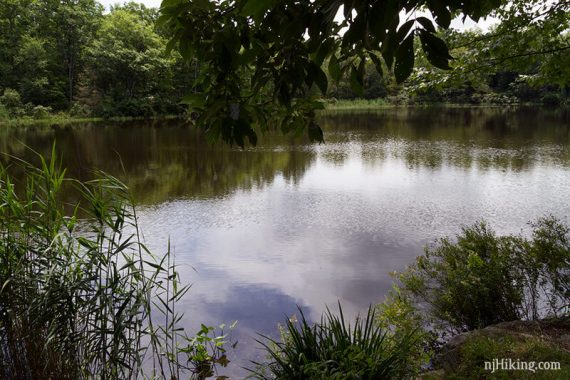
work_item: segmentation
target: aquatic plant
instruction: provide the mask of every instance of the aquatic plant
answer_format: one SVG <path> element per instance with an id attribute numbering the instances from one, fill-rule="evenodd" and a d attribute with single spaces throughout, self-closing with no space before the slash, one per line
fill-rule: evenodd
<path id="1" fill-rule="evenodd" d="M 185 374 L 194 379 L 201 379 L 214 375 L 216 365 L 227 366 L 224 345 L 226 337 L 223 333 L 215 337 L 213 328 L 204 326 L 196 336 L 188 336 L 179 325 L 182 315 L 177 309 L 177 303 L 190 288 L 180 283 L 174 256 L 169 245 L 164 255 L 155 255 L 143 244 L 134 203 L 126 186 L 116 178 L 98 171 L 94 180 L 82 182 L 66 177 L 66 172 L 58 162 L 54 146 L 49 160 L 39 156 L 40 165 L 36 167 L 15 159 L 17 164 L 10 168 L 0 168 L 0 377 L 7 379 L 128 379 L 142 377 L 179 379 Z M 25 170 L 25 179 L 15 184 L 9 174 L 10 170 Z M 72 191 L 77 202 L 66 202 L 64 196 Z"/>

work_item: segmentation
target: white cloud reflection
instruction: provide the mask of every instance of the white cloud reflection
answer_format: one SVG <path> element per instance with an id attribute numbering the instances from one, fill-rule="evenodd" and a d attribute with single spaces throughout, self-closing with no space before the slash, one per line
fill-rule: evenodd
<path id="1" fill-rule="evenodd" d="M 240 356 L 251 358 L 258 354 L 252 340 L 256 331 L 275 333 L 276 324 L 295 312 L 295 304 L 304 307 L 310 319 L 318 319 L 327 306 L 334 306 L 339 299 L 350 316 L 363 311 L 371 303 L 381 302 L 391 285 L 390 271 L 401 269 L 422 251 L 422 245 L 438 237 L 456 233 L 462 224 L 470 224 L 482 218 L 486 219 L 501 232 L 515 233 L 530 220 L 547 213 L 563 216 L 570 215 L 570 206 L 560 189 L 570 188 L 570 179 L 565 168 L 541 164 L 522 171 L 478 167 L 475 161 L 471 167 L 458 167 L 444 163 L 436 168 L 423 166 L 410 167 L 401 156 L 403 147 L 397 142 L 386 140 L 374 145 L 332 144 L 316 147 L 317 158 L 296 186 L 277 176 L 272 184 L 263 188 L 237 192 L 224 198 L 211 200 L 179 200 L 143 210 L 141 222 L 152 247 L 166 247 L 169 236 L 175 248 L 178 264 L 189 265 L 181 273 L 184 280 L 194 284 L 183 307 L 187 308 L 189 324 L 239 321 Z M 342 164 L 335 161 L 333 151 L 345 154 Z"/>

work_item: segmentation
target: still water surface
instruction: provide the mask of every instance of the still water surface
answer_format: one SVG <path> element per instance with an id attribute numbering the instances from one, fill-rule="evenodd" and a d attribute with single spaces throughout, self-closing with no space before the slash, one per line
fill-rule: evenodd
<path id="1" fill-rule="evenodd" d="M 6 128 L 0 132 L 0 151 L 32 160 L 24 144 L 47 154 L 54 139 L 73 175 L 87 179 L 94 167 L 121 177 L 131 187 L 139 203 L 142 227 L 147 243 L 157 252 L 164 252 L 170 237 L 179 264 L 184 265 L 183 279 L 194 284 L 182 307 L 187 310 L 185 323 L 192 329 L 202 322 L 211 325 L 239 320 L 233 335 L 239 342 L 231 372 L 240 374 L 238 367 L 262 354 L 252 340 L 257 332 L 275 335 L 277 323 L 301 306 L 309 317 L 317 320 L 327 305 L 334 306 L 339 299 L 350 316 L 383 299 L 391 285 L 390 271 L 401 269 L 422 252 L 422 247 L 440 237 L 457 233 L 462 225 L 485 219 L 500 233 L 517 233 L 536 218 L 550 213 L 568 222 L 570 214 L 570 113 L 565 111 L 445 108 L 427 109 L 394 109 L 370 112 L 332 114 L 320 117 L 327 142 L 319 146 L 281 136 L 263 136 L 259 147 L 242 150 L 219 145 L 208 146 L 201 134 L 181 121 L 146 123 L 101 123 L 63 127 Z"/>

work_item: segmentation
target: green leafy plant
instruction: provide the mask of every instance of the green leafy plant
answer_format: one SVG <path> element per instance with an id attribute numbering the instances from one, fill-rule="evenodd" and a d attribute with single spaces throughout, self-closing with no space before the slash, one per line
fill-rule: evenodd
<path id="1" fill-rule="evenodd" d="M 407 371 L 405 367 L 409 353 L 415 339 L 413 333 L 399 337 L 397 343 L 389 341 L 387 331 L 375 324 L 375 311 L 370 307 L 365 319 L 357 318 L 353 326 L 346 322 L 339 303 L 339 316 L 335 315 L 328 309 L 319 322 L 313 325 L 307 321 L 301 309 L 299 309 L 300 320 L 287 319 L 282 332 L 282 341 L 278 341 L 265 336 L 261 343 L 266 350 L 270 359 L 269 363 L 254 363 L 257 367 L 251 371 L 255 379 L 360 379 L 403 378 Z"/>
<path id="2" fill-rule="evenodd" d="M 430 367 L 432 359 L 435 355 L 440 346 L 439 337 L 436 332 L 429 330 L 425 323 L 422 313 L 402 289 L 395 285 L 386 297 L 385 301 L 377 306 L 376 324 L 388 332 L 387 339 L 391 347 L 397 347 L 402 340 L 409 336 L 414 338 L 408 354 L 404 359 L 406 361 L 404 366 L 406 373 L 406 378 L 415 378 L 423 370 Z"/>
<path id="3" fill-rule="evenodd" d="M 398 275 L 404 291 L 418 304 L 427 306 L 433 322 L 443 323 L 455 331 L 472 330 L 500 322 L 522 319 L 537 319 L 549 316 L 567 315 L 570 302 L 570 230 L 566 225 L 551 217 L 545 217 L 532 224 L 532 235 L 531 239 L 520 236 L 497 236 L 486 223 L 480 223 L 464 228 L 455 242 L 447 238 L 442 239 L 433 247 L 426 248 L 425 255 L 418 258 L 416 263 Z"/>
<path id="4" fill-rule="evenodd" d="M 35 119 L 45 119 L 49 117 L 52 112 L 52 108 L 39 105 L 32 108 L 30 117 L 31 116 Z"/>
<path id="5" fill-rule="evenodd" d="M 15 117 L 22 116 L 23 112 L 23 106 L 20 95 L 15 89 L 6 88 L 3 93 L 0 97 L 0 104 L 8 114 L 11 117 Z"/>

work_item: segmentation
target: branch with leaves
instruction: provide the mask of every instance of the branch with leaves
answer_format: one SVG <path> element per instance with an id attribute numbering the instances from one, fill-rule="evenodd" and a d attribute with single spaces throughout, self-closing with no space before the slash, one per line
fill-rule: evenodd
<path id="1" fill-rule="evenodd" d="M 275 0 L 234 0 L 208 1 L 164 0 L 161 7 L 160 27 L 168 28 L 173 36 L 168 47 L 178 50 L 186 60 L 197 59 L 203 66 L 195 84 L 196 92 L 184 99 L 196 117 L 196 123 L 214 140 L 221 139 L 225 142 L 243 147 L 247 141 L 255 146 L 258 132 L 277 127 L 286 132 L 306 132 L 311 141 L 323 141 L 322 131 L 315 121 L 315 111 L 322 107 L 315 94 L 315 88 L 326 94 L 330 78 L 335 81 L 347 74 L 354 91 L 361 93 L 366 64 L 373 61 L 379 73 L 383 74 L 382 66 L 394 71 L 397 82 L 402 82 L 413 72 L 415 51 L 415 37 L 419 37 L 423 49 L 430 63 L 439 68 L 448 69 L 451 57 L 446 44 L 437 36 L 438 28 L 449 28 L 453 15 L 461 13 L 475 20 L 487 15 L 501 4 L 500 0 L 437 1 L 357 0 L 319 0 L 311 1 Z M 430 11 L 435 22 L 425 17 L 410 17 L 419 9 Z"/>

